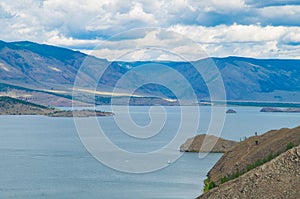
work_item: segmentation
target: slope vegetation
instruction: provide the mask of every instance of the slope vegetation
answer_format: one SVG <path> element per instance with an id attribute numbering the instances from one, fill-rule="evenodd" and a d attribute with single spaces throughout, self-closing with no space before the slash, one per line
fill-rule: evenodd
<path id="1" fill-rule="evenodd" d="M 275 157 L 287 149 L 300 143 L 300 126 L 292 129 L 285 128 L 278 130 L 272 130 L 262 135 L 256 136 L 251 137 L 239 143 L 233 148 L 229 151 L 225 153 L 209 172 L 208 174 L 208 178 L 217 185 L 238 176 L 267 161 Z"/>
<path id="2" fill-rule="evenodd" d="M 297 146 L 280 155 L 276 158 L 265 164 L 252 170 L 241 176 L 233 180 L 223 184 L 217 187 L 212 189 L 198 198 L 199 199 L 211 199 L 220 198 L 224 199 L 241 198 L 258 199 L 256 198 L 274 199 L 272 198 L 281 199 L 298 199 L 300 194 L 300 146 Z"/>

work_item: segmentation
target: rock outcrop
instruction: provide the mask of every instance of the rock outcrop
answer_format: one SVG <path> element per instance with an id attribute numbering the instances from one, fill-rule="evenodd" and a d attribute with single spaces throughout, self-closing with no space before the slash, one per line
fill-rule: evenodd
<path id="1" fill-rule="evenodd" d="M 228 151 L 232 149 L 237 143 L 237 142 L 216 137 L 216 136 L 204 134 L 201 134 L 189 139 L 183 144 L 180 147 L 180 151 L 185 152 L 214 152 L 223 153 Z"/>
<path id="2" fill-rule="evenodd" d="M 227 199 L 242 198 L 253 199 L 262 198 L 267 199 L 271 198 L 282 199 L 298 199 L 300 195 L 300 146 L 297 146 L 283 153 L 274 159 L 267 163 L 252 170 L 237 178 L 212 189 L 201 196 L 197 199 L 213 199 L 218 198 Z"/>
<path id="3" fill-rule="evenodd" d="M 236 111 L 232 109 L 229 109 L 225 112 L 229 114 L 232 113 L 238 113 Z"/>

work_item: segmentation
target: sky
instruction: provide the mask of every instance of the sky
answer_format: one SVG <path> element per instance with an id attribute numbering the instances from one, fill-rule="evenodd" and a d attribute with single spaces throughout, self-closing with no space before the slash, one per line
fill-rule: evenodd
<path id="1" fill-rule="evenodd" d="M 130 60 L 163 60 L 168 59 L 175 60 L 179 59 L 196 60 L 206 56 L 220 57 L 233 56 L 240 56 L 260 58 L 300 58 L 300 0 L 275 0 L 271 1 L 243 0 L 161 0 L 154 1 L 146 0 L 72 0 L 68 1 L 56 0 L 1 0 L 0 5 L 0 40 L 9 41 L 21 41 L 26 40 L 41 43 L 60 46 L 77 50 L 111 60 L 117 59 Z"/>

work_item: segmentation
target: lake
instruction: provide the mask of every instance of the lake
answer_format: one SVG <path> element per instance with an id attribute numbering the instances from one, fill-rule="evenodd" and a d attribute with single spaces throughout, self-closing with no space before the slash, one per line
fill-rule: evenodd
<path id="1" fill-rule="evenodd" d="M 171 163 L 164 168 L 153 172 L 138 174 L 122 172 L 104 165 L 97 160 L 89 153 L 81 142 L 72 118 L 53 118 L 42 116 L 0 116 L 0 198 L 132 198 L 151 198 L 155 199 L 162 198 L 194 198 L 201 194 L 204 180 L 208 171 L 222 155 L 220 154 L 210 154 L 201 159 L 197 153 L 184 153 L 178 160 Z M 294 127 L 300 125 L 300 113 L 261 113 L 258 107 L 230 107 L 236 110 L 238 114 L 226 114 L 225 124 L 221 133 L 221 137 L 238 141 L 245 137 L 253 136 L 256 131 L 260 134 L 272 129 L 276 129 L 284 127 Z M 157 150 L 163 147 L 175 136 L 174 134 L 180 122 L 180 107 L 165 107 L 168 118 L 166 124 L 158 134 L 148 139 L 139 139 L 126 135 L 115 125 L 114 117 L 105 117 L 97 118 L 107 137 L 116 145 L 124 150 L 136 153 L 145 153 Z M 131 118 L 139 125 L 146 126 L 151 120 L 148 113 L 149 107 L 141 106 L 130 107 Z M 201 107 L 198 134 L 203 133 L 207 130 L 211 115 L 209 107 Z M 173 149 L 166 153 L 181 155 L 179 151 Z M 109 111 L 110 107 L 102 105 L 99 109 Z M 121 117 L 124 112 L 114 112 Z M 111 150 L 103 148 L 109 154 Z M 111 153 L 112 160 L 116 157 Z M 91 130 L 88 125 L 86 130 Z M 218 121 L 218 117 L 214 118 Z"/>

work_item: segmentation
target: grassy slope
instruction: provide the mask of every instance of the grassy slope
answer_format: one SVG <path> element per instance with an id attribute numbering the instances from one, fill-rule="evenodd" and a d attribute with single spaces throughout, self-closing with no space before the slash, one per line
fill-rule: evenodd
<path id="1" fill-rule="evenodd" d="M 268 162 L 263 165 L 256 168 L 235 179 L 221 185 L 208 191 L 198 198 L 201 199 L 210 199 L 221 198 L 225 199 L 240 198 L 254 198 L 252 199 L 261 198 L 280 198 L 299 199 L 300 187 L 300 145 L 291 149 L 281 154 L 277 157 Z"/>
<path id="2" fill-rule="evenodd" d="M 217 184 L 221 184 L 222 179 L 227 178 L 237 177 L 241 174 L 246 172 L 251 169 L 275 157 L 286 150 L 289 146 L 294 145 L 298 145 L 300 142 L 300 126 L 292 129 L 285 128 L 278 130 L 273 130 L 259 136 L 254 136 L 247 139 L 239 143 L 231 150 L 225 153 L 209 172 L 208 175 L 209 179 Z M 257 140 L 258 144 L 255 144 Z"/>

